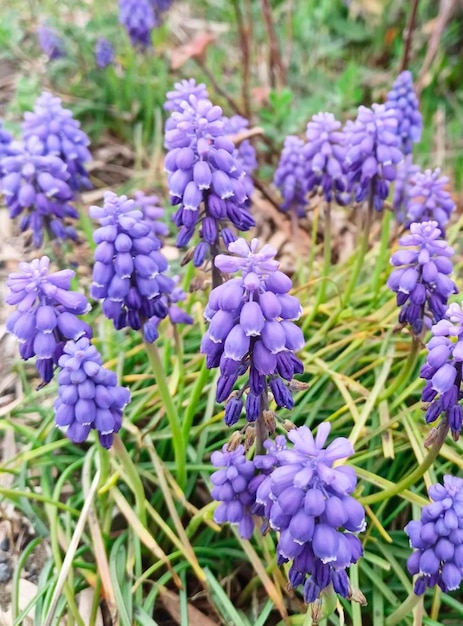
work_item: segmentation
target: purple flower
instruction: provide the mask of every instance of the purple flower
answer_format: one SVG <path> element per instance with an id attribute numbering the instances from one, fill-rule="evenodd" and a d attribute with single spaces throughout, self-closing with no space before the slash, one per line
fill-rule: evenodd
<path id="1" fill-rule="evenodd" d="M 211 475 L 212 488 L 211 494 L 214 499 L 220 502 L 214 513 L 214 520 L 218 523 L 228 522 L 237 526 L 241 537 L 247 539 L 251 537 L 254 527 L 254 523 L 252 515 L 252 510 L 255 505 L 255 495 L 259 480 L 255 473 L 255 468 L 253 462 L 246 459 L 243 446 L 239 445 L 235 450 L 227 451 L 227 445 L 223 445 L 222 452 L 214 451 L 211 457 L 211 461 L 214 466 L 220 468 Z"/>
<path id="2" fill-rule="evenodd" d="M 114 61 L 114 48 L 112 43 L 107 39 L 103 37 L 99 37 L 95 45 L 94 51 L 96 63 L 98 68 L 103 69 L 110 65 L 112 65 Z"/>
<path id="3" fill-rule="evenodd" d="M 365 512 L 360 503 L 352 497 L 357 481 L 353 468 L 333 463 L 353 454 L 353 448 L 348 440 L 341 437 L 337 438 L 324 448 L 331 426 L 326 422 L 319 425 L 315 439 L 309 428 L 304 426 L 291 430 L 286 437 L 293 444 L 292 448 L 270 445 L 266 456 L 255 457 L 255 466 L 265 468 L 268 474 L 259 484 L 256 494 L 256 503 L 262 507 L 261 512 L 267 519 L 271 528 L 279 532 L 277 551 L 278 565 L 290 561 L 289 580 L 291 587 L 303 586 L 304 599 L 308 603 L 316 601 L 324 589 L 331 585 L 338 594 L 349 598 L 351 591 L 346 569 L 352 564 L 356 563 L 363 553 L 362 546 L 355 533 L 362 532 L 365 527 Z"/>
<path id="4" fill-rule="evenodd" d="M 450 428 L 454 439 L 458 440 L 462 426 L 463 416 L 462 408 L 459 402 L 463 396 L 461 385 L 462 381 L 463 347 L 463 307 L 455 303 L 451 303 L 447 309 L 445 317 L 432 326 L 432 332 L 433 336 L 427 345 L 428 352 L 425 365 L 421 368 L 420 377 L 427 381 L 422 392 L 422 401 L 429 403 L 425 416 L 426 423 L 434 422 L 443 412 L 445 422 Z"/>
<path id="5" fill-rule="evenodd" d="M 409 221 L 421 221 L 431 219 L 436 221 L 443 233 L 450 217 L 455 208 L 455 204 L 450 194 L 445 188 L 449 181 L 448 176 L 442 176 L 439 168 L 432 171 L 428 169 L 424 172 L 418 172 L 414 177 L 409 189 L 409 197 L 407 217 Z"/>
<path id="6" fill-rule="evenodd" d="M 307 187 L 308 192 L 316 191 L 320 188 L 327 203 L 332 201 L 334 194 L 337 204 L 346 204 L 345 195 L 347 184 L 344 168 L 344 162 L 346 153 L 345 134 L 340 130 L 341 125 L 331 113 L 320 113 L 312 117 L 307 126 L 306 135 L 308 140 L 302 151 L 304 157 L 307 161 L 306 165 Z"/>
<path id="7" fill-rule="evenodd" d="M 155 195 L 148 196 L 142 191 L 135 191 L 133 198 L 135 203 L 134 207 L 142 211 L 144 220 L 150 223 L 152 227 L 152 231 L 157 238 L 168 236 L 169 232 L 168 226 L 162 221 L 165 211 L 163 207 L 159 206 L 159 198 Z"/>
<path id="8" fill-rule="evenodd" d="M 242 179 L 246 194 L 248 196 L 247 205 L 250 206 L 251 202 L 251 198 L 254 192 L 254 184 L 252 179 L 252 175 L 254 171 L 258 166 L 255 149 L 249 139 L 244 139 L 235 147 L 234 156 L 241 165 L 245 173 Z M 226 117 L 223 118 L 224 124 L 224 128 L 226 135 L 232 138 L 244 130 L 247 130 L 249 126 L 249 121 L 245 118 L 239 115 L 234 115 L 228 118 Z"/>
<path id="9" fill-rule="evenodd" d="M 409 537 L 411 546 L 415 550 L 408 559 L 407 566 L 411 575 L 418 575 L 415 581 L 414 590 L 415 594 L 420 595 L 424 593 L 427 587 L 431 588 L 437 585 L 445 592 L 459 589 L 463 575 L 463 482 L 461 478 L 445 475 L 442 484 L 438 483 L 429 487 L 428 494 L 432 502 L 423 507 L 420 520 L 415 520 L 408 523 L 404 530 Z"/>
<path id="10" fill-rule="evenodd" d="M 410 191 L 413 185 L 415 176 L 419 171 L 419 167 L 413 164 L 411 154 L 407 154 L 402 162 L 397 165 L 397 176 L 394 185 L 394 191 L 392 204 L 392 208 L 399 223 L 402 224 L 407 222 L 407 216 L 409 208 L 410 196 Z"/>
<path id="11" fill-rule="evenodd" d="M 158 22 L 153 4 L 150 0 L 119 0 L 119 21 L 124 27 L 134 48 L 147 49 L 152 47 L 151 38 L 152 31 Z"/>
<path id="12" fill-rule="evenodd" d="M 174 326 L 178 324 L 193 324 L 193 318 L 177 305 L 179 302 L 183 302 L 186 298 L 186 294 L 178 284 L 180 277 L 175 275 L 172 280 L 174 285 L 176 285 L 171 292 L 162 296 L 162 301 L 167 311 L 167 315 L 170 321 Z M 144 324 L 144 333 L 147 341 L 152 342 L 156 340 L 158 336 L 158 327 L 162 319 L 161 317 L 153 316 Z"/>
<path id="13" fill-rule="evenodd" d="M 400 139 L 400 148 L 405 155 L 409 155 L 412 151 L 413 143 L 419 142 L 421 138 L 422 126 L 422 118 L 419 108 L 419 103 L 415 91 L 411 72 L 407 71 L 403 71 L 394 82 L 391 91 L 389 91 L 385 104 L 387 110 L 393 110 L 398 122 L 397 129 L 397 133 Z"/>
<path id="14" fill-rule="evenodd" d="M 420 334 L 425 326 L 430 327 L 433 322 L 437 322 L 444 317 L 449 296 L 457 292 L 456 284 L 447 276 L 453 272 L 453 265 L 451 259 L 455 251 L 441 238 L 441 232 L 436 221 L 418 223 L 412 223 L 410 227 L 411 234 L 403 236 L 398 243 L 408 249 L 401 249 L 393 254 L 391 258 L 391 264 L 399 268 L 392 272 L 388 281 L 388 285 L 397 295 L 397 304 L 402 307 L 398 322 L 411 325 L 414 334 Z"/>
<path id="15" fill-rule="evenodd" d="M 15 155 L 7 156 L 2 159 L 2 169 L 0 181 L 1 188 L 11 219 L 21 215 L 20 228 L 21 232 L 32 229 L 32 242 L 35 247 L 41 247 L 45 230 L 51 239 L 56 238 L 62 239 L 67 238 L 76 240 L 77 234 L 73 226 L 67 224 L 67 218 L 77 219 L 79 215 L 75 208 L 69 204 L 73 196 L 72 191 L 68 183 L 69 175 L 66 165 L 58 156 L 50 155 L 42 156 L 42 143 L 35 137 L 31 137 L 25 147 L 18 147 Z"/>
<path id="16" fill-rule="evenodd" d="M 128 389 L 118 386 L 116 374 L 104 368 L 102 364 L 102 359 L 96 348 L 89 341 L 86 336 L 76 340 L 67 341 L 63 353 L 59 360 L 60 372 L 58 376 L 58 397 L 55 403 L 55 423 L 61 428 L 66 428 L 66 434 L 70 440 L 76 443 L 81 443 L 86 440 L 92 428 L 97 431 L 101 445 L 107 448 L 111 447 L 114 434 L 120 430 L 122 422 L 122 412 L 124 408 L 130 401 L 130 393 Z"/>
<path id="17" fill-rule="evenodd" d="M 87 136 L 80 128 L 80 123 L 74 119 L 71 111 L 62 107 L 61 100 L 48 92 L 43 92 L 36 102 L 33 112 L 25 112 L 22 126 L 23 136 L 26 142 L 34 139 L 38 152 L 45 156 L 51 155 L 59 157 L 66 165 L 70 175 L 69 183 L 73 190 L 91 187 L 85 164 L 92 159 L 87 146 L 90 142 Z"/>
<path id="18" fill-rule="evenodd" d="M 242 166 L 235 156 L 235 148 L 233 142 L 226 137 L 221 107 L 215 106 L 207 99 L 199 99 L 191 94 L 180 106 L 181 112 L 174 109 L 166 125 L 165 142 L 168 152 L 165 158 L 165 168 L 168 173 L 168 183 L 172 204 L 180 206 L 172 219 L 180 230 L 177 240 L 178 247 L 186 247 L 194 234 L 197 224 L 201 224 L 200 231 L 201 241 L 196 248 L 193 257 L 195 267 L 201 266 L 211 250 L 216 254 L 220 245 L 220 237 L 226 245 L 234 236 L 228 225 L 229 221 L 239 230 L 246 231 L 255 224 L 246 204 L 247 195 L 243 180 L 245 172 Z"/>
<path id="19" fill-rule="evenodd" d="M 44 24 L 43 24 L 38 27 L 37 32 L 38 42 L 41 49 L 48 57 L 51 61 L 65 56 L 65 52 L 64 43 L 61 37 L 56 30 Z"/>
<path id="20" fill-rule="evenodd" d="M 306 213 L 307 203 L 307 194 L 308 190 L 307 186 L 308 174 L 307 162 L 304 153 L 305 144 L 303 140 L 296 136 L 291 135 L 286 137 L 278 166 L 275 172 L 273 181 L 275 186 L 280 190 L 283 200 L 280 209 L 282 212 L 294 211 L 298 217 L 304 217 Z"/>
<path id="21" fill-rule="evenodd" d="M 98 220 L 101 226 L 94 232 L 94 240 L 97 245 L 95 252 L 95 261 L 91 291 L 91 296 L 96 299 L 103 299 L 103 313 L 112 320 L 117 330 L 128 326 L 136 330 L 142 328 L 148 320 L 154 316 L 164 318 L 168 312 L 163 296 L 170 294 L 174 285 L 173 280 L 164 274 L 168 267 L 167 261 L 160 251 L 161 244 L 154 234 L 150 223 L 143 219 L 142 211 L 137 209 L 133 200 L 128 200 L 126 196 L 118 196 L 112 192 L 105 192 L 103 207 L 91 206 L 89 212 L 91 217 Z M 146 340 L 150 341 L 151 334 L 147 332 Z"/>
<path id="22" fill-rule="evenodd" d="M 253 239 L 250 244 L 242 238 L 229 244 L 229 252 L 238 256 L 218 255 L 215 260 L 216 266 L 224 273 L 241 273 L 241 277 L 233 278 L 211 291 L 205 317 L 210 323 L 201 345 L 201 350 L 207 357 L 207 368 L 220 367 L 216 398 L 218 403 L 226 401 L 225 421 L 229 426 L 237 421 L 241 412 L 231 399 L 236 398 L 242 403 L 242 395 L 246 392 L 246 414 L 248 421 L 254 422 L 268 403 L 268 385 L 278 406 L 292 408 L 294 403 L 290 389 L 282 380 L 291 381 L 295 373 L 303 373 L 302 362 L 294 355 L 304 346 L 304 338 L 301 330 L 291 321 L 300 317 L 301 307 L 297 298 L 288 294 L 292 286 L 291 280 L 279 270 L 279 263 L 273 259 L 277 251 L 267 244 L 258 252 L 258 239 Z M 237 394 L 231 395 L 238 379 L 248 373 L 247 377 Z"/>
<path id="23" fill-rule="evenodd" d="M 167 92 L 166 97 L 166 101 L 163 108 L 168 111 L 176 111 L 180 113 L 183 111 L 182 102 L 189 102 L 189 97 L 192 95 L 199 100 L 206 99 L 209 97 L 206 85 L 202 83 L 197 84 L 195 79 L 191 78 L 192 79 L 184 79 L 174 84 L 174 90 Z"/>
<path id="24" fill-rule="evenodd" d="M 4 157 L 10 155 L 10 146 L 13 140 L 13 136 L 5 129 L 3 128 L 3 124 L 0 119 L 0 172 L 2 168 L 1 162 Z"/>
<path id="25" fill-rule="evenodd" d="M 39 259 L 35 259 L 30 263 L 19 263 L 19 272 L 10 274 L 7 282 L 10 292 L 6 297 L 6 302 L 18 308 L 7 320 L 7 329 L 15 335 L 20 344 L 19 351 L 24 360 L 37 356 L 36 367 L 45 384 L 53 378 L 53 370 L 63 352 L 65 342 L 70 339 L 76 340 L 83 336 L 91 338 L 92 334 L 91 328 L 76 316 L 87 313 L 90 307 L 87 300 L 83 294 L 70 291 L 70 283 L 75 274 L 72 270 L 65 270 L 49 273 L 50 258 L 44 256 Z"/>
<path id="26" fill-rule="evenodd" d="M 374 208 L 379 211 L 383 209 L 384 201 L 388 197 L 390 182 L 395 180 L 397 165 L 403 158 L 397 135 L 397 119 L 393 110 L 386 110 L 384 105 L 373 104 L 371 109 L 363 106 L 359 107 L 356 120 L 345 129 L 347 135 L 346 142 L 349 147 L 347 151 L 345 163 L 347 169 L 350 188 L 354 190 L 356 202 L 362 202 L 368 198 L 372 199 Z"/>

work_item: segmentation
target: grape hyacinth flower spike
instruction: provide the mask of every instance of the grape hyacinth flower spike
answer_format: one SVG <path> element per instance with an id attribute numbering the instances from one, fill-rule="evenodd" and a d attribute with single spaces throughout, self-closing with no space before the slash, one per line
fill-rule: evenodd
<path id="1" fill-rule="evenodd" d="M 79 216 L 77 210 L 70 204 L 73 194 L 69 184 L 69 173 L 65 164 L 57 155 L 42 155 L 42 145 L 36 137 L 31 137 L 24 147 L 17 147 L 13 155 L 3 157 L 0 184 L 11 219 L 22 216 L 19 227 L 22 232 L 32 229 L 32 242 L 35 247 L 41 247 L 45 231 L 51 239 L 77 239 L 76 229 L 68 222 L 68 218 L 76 220 Z"/>
<path id="2" fill-rule="evenodd" d="M 419 110 L 419 103 L 414 88 L 412 75 L 410 71 L 405 70 L 399 74 L 387 96 L 385 104 L 386 110 L 393 110 L 398 122 L 397 127 L 397 134 L 400 139 L 400 148 L 404 155 L 408 155 L 412 153 L 413 143 L 419 142 L 421 138 L 422 128 L 422 116 Z"/>
<path id="3" fill-rule="evenodd" d="M 152 48 L 151 34 L 158 22 L 157 21 L 153 4 L 150 0 L 119 0 L 119 21 L 124 27 L 129 37 L 132 46 L 141 50 L 146 50 Z"/>
<path id="4" fill-rule="evenodd" d="M 460 402 L 463 396 L 462 384 L 463 372 L 463 306 L 454 302 L 449 305 L 444 318 L 432 326 L 432 337 L 426 346 L 428 351 L 426 362 L 421 369 L 420 376 L 427 381 L 422 392 L 422 402 L 429 403 L 425 416 L 426 423 L 435 422 L 442 413 L 444 416 L 441 426 L 445 428 L 450 428 L 453 438 L 458 441 L 462 427 L 463 419 L 463 412 Z"/>
<path id="5" fill-rule="evenodd" d="M 54 60 L 65 56 L 65 50 L 62 38 L 56 30 L 44 24 L 43 24 L 38 27 L 37 32 L 38 42 L 40 47 L 44 54 L 48 56 L 49 60 Z"/>
<path id="6" fill-rule="evenodd" d="M 393 110 L 386 110 L 384 105 L 373 104 L 371 109 L 363 106 L 359 106 L 357 118 L 346 130 L 346 141 L 349 146 L 346 155 L 345 165 L 347 170 L 349 187 L 354 191 L 355 202 L 362 202 L 367 199 L 377 211 L 381 211 L 389 192 L 390 183 L 395 180 L 397 165 L 404 158 L 399 146 L 399 140 L 397 136 L 397 119 Z"/>
<path id="7" fill-rule="evenodd" d="M 55 403 L 55 421 L 58 426 L 66 429 L 66 436 L 75 443 L 80 443 L 86 440 L 92 428 L 97 431 L 101 445 L 106 448 L 111 448 L 114 434 L 120 430 L 122 423 L 122 412 L 124 408 L 130 401 L 130 393 L 128 389 L 118 386 L 116 374 L 104 368 L 102 364 L 102 359 L 96 348 L 90 343 L 88 338 L 83 337 L 75 341 L 68 341 L 64 347 L 64 351 L 59 360 L 60 371 L 58 375 L 58 397 Z"/>
<path id="8" fill-rule="evenodd" d="M 228 251 L 236 256 L 218 255 L 215 260 L 216 265 L 223 273 L 230 274 L 240 272 L 240 276 L 231 279 L 212 290 L 204 316 L 210 323 L 201 345 L 201 350 L 206 356 L 207 368 L 220 368 L 216 397 L 217 402 L 226 402 L 225 421 L 227 425 L 232 425 L 238 421 L 243 408 L 243 395 L 246 394 L 245 410 L 248 421 L 255 422 L 268 407 L 268 387 L 278 406 L 291 409 L 294 403 L 289 385 L 295 373 L 303 373 L 302 363 L 294 354 L 304 346 L 304 338 L 301 330 L 291 321 L 299 318 L 301 311 L 299 300 L 288 293 L 292 286 L 291 280 L 279 270 L 279 264 L 274 258 L 276 250 L 266 244 L 258 252 L 258 239 L 253 239 L 250 244 L 242 238 L 229 244 Z M 246 374 L 245 378 L 237 392 L 233 393 L 235 384 Z"/>
<path id="9" fill-rule="evenodd" d="M 141 210 L 143 214 L 143 219 L 150 223 L 152 227 L 152 231 L 157 238 L 166 237 L 169 233 L 169 228 L 165 222 L 161 221 L 164 216 L 165 211 L 163 207 L 159 206 L 159 198 L 155 195 L 147 195 L 142 191 L 136 191 L 133 196 L 134 202 L 134 208 Z"/>
<path id="10" fill-rule="evenodd" d="M 419 223 L 412 223 L 410 227 L 410 234 L 406 235 L 399 240 L 399 244 L 404 247 L 393 254 L 391 258 L 391 264 L 397 268 L 391 274 L 388 280 L 388 285 L 397 295 L 397 305 L 402 307 L 399 317 L 399 323 L 410 325 L 414 334 L 419 335 L 423 329 L 429 327 L 443 318 L 446 312 L 448 299 L 451 294 L 457 293 L 456 285 L 449 277 L 453 270 L 451 258 L 455 251 L 443 240 L 437 222 L 433 221 Z"/>
<path id="11" fill-rule="evenodd" d="M 163 318 L 169 313 L 164 296 L 171 293 L 174 286 L 174 281 L 163 273 L 168 269 L 167 260 L 160 251 L 161 243 L 154 234 L 150 223 L 144 219 L 142 211 L 136 207 L 134 200 L 130 200 L 125 196 L 118 196 L 112 192 L 105 192 L 103 207 L 91 206 L 89 212 L 91 217 L 98 220 L 101 226 L 94 233 L 94 240 L 97 245 L 95 252 L 95 264 L 93 270 L 93 280 L 90 293 L 94 299 L 103 299 L 103 313 L 112 320 L 116 329 L 130 327 L 136 330 L 144 328 L 146 341 L 151 342 L 157 337 L 157 330 L 154 337 L 150 326 L 144 327 L 152 316 Z"/>
<path id="12" fill-rule="evenodd" d="M 415 175 L 409 189 L 409 197 L 407 218 L 409 223 L 413 221 L 434 220 L 438 223 L 440 229 L 444 233 L 452 212 L 455 210 L 455 204 L 450 194 L 445 188 L 449 181 L 448 176 L 441 176 L 441 170 L 438 168 L 434 170 L 429 169 L 424 172 L 420 172 Z"/>
<path id="13" fill-rule="evenodd" d="M 103 69 L 113 64 L 114 60 L 114 48 L 112 43 L 107 39 L 103 37 L 99 37 L 96 43 L 94 51 L 96 64 L 99 69 Z"/>
<path id="14" fill-rule="evenodd" d="M 168 152 L 165 158 L 165 168 L 168 173 L 168 184 L 172 204 L 180 206 L 172 219 L 180 230 L 177 239 L 177 246 L 181 248 L 187 247 L 199 225 L 200 243 L 194 248 L 193 259 L 194 267 L 200 267 L 209 256 L 215 257 L 221 248 L 221 239 L 226 246 L 236 238 L 229 224 L 244 232 L 256 224 L 246 205 L 247 195 L 242 179 L 245 175 L 244 169 L 234 155 L 235 147 L 232 141 L 226 136 L 222 110 L 219 106 L 214 106 L 210 100 L 191 95 L 179 105 L 182 111 L 174 110 L 166 127 L 165 142 Z M 213 279 L 216 285 L 219 281 L 213 273 Z"/>
<path id="15" fill-rule="evenodd" d="M 189 97 L 192 95 L 199 100 L 204 99 L 208 99 L 209 95 L 205 83 L 196 83 L 195 79 L 191 78 L 189 79 L 184 79 L 174 84 L 174 89 L 166 93 L 166 100 L 164 104 L 164 109 L 167 111 L 176 111 L 182 114 L 183 108 L 182 103 L 189 100 Z"/>
<path id="16" fill-rule="evenodd" d="M 333 196 L 338 204 L 343 205 L 348 202 L 346 195 L 347 183 L 344 166 L 346 152 L 345 135 L 341 130 L 341 123 L 336 120 L 332 113 L 320 113 L 313 116 L 312 120 L 308 123 L 306 132 L 307 142 L 302 151 L 303 156 L 306 160 L 307 192 L 320 190 L 327 204 L 333 201 Z"/>
<path id="17" fill-rule="evenodd" d="M 326 422 L 319 424 L 315 438 L 307 426 L 291 429 L 286 437 L 293 446 L 266 445 L 268 455 L 255 457 L 255 466 L 264 468 L 267 473 L 256 489 L 256 510 L 266 518 L 270 527 L 279 533 L 277 552 L 278 565 L 291 561 L 289 576 L 290 586 L 294 588 L 303 585 L 304 600 L 308 603 L 318 602 L 322 592 L 331 587 L 343 597 L 352 597 L 352 591 L 346 570 L 362 556 L 363 548 L 356 534 L 365 530 L 365 512 L 362 506 L 352 495 L 356 486 L 357 478 L 353 468 L 337 463 L 353 453 L 352 443 L 342 437 L 336 438 L 325 448 L 331 425 Z"/>
<path id="18" fill-rule="evenodd" d="M 431 503 L 423 507 L 420 520 L 415 520 L 408 523 L 404 529 L 410 540 L 410 546 L 415 549 L 407 561 L 407 568 L 411 575 L 417 575 L 414 587 L 415 594 L 422 595 L 427 589 L 437 585 L 445 592 L 453 591 L 460 587 L 463 576 L 463 479 L 446 474 L 443 479 L 443 484 L 438 483 L 430 486 L 428 492 Z"/>
<path id="19" fill-rule="evenodd" d="M 36 356 L 36 368 L 45 384 L 52 380 L 54 368 L 63 353 L 64 344 L 70 339 L 77 340 L 83 337 L 92 338 L 91 328 L 76 316 L 85 314 L 90 308 L 87 300 L 83 294 L 70 291 L 70 283 L 75 274 L 71 269 L 49 273 L 50 259 L 44 256 L 29 263 L 19 263 L 19 271 L 9 275 L 7 285 L 10 291 L 6 298 L 7 303 L 18 308 L 7 320 L 7 329 L 15 335 L 20 344 L 19 350 L 21 357 L 25 360 Z"/>
<path id="20" fill-rule="evenodd" d="M 48 92 L 43 92 L 35 103 L 33 112 L 25 112 L 22 126 L 23 136 L 26 142 L 35 137 L 35 143 L 41 146 L 39 154 L 58 156 L 66 165 L 70 175 L 69 183 L 73 191 L 91 187 L 85 164 L 92 159 L 88 147 L 90 142 L 87 136 L 80 128 L 80 123 L 74 119 L 71 111 L 62 107 L 61 100 Z"/>
<path id="21" fill-rule="evenodd" d="M 420 171 L 419 167 L 412 162 L 412 154 L 407 154 L 402 162 L 397 165 L 397 176 L 394 184 L 394 188 L 392 204 L 392 209 L 398 222 L 401 224 L 407 223 L 407 215 L 409 210 L 410 192 L 413 186 L 416 174 Z"/>
<path id="22" fill-rule="evenodd" d="M 305 144 L 303 140 L 296 136 L 289 135 L 285 140 L 279 163 L 274 175 L 273 184 L 280 190 L 283 200 L 280 209 L 283 212 L 293 212 L 298 217 L 305 217 L 307 205 L 308 179 L 308 172 L 306 160 L 304 153 Z"/>

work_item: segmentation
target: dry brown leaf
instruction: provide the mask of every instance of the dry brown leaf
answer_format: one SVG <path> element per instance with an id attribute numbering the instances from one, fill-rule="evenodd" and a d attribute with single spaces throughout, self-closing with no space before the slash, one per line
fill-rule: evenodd
<path id="1" fill-rule="evenodd" d="M 165 608 L 176 622 L 180 624 L 181 622 L 180 599 L 178 595 L 164 588 L 162 586 L 159 590 L 159 594 L 162 602 Z M 188 616 L 188 622 L 190 626 L 217 626 L 218 622 L 213 621 L 191 604 L 189 602 L 187 606 Z"/>
<path id="2" fill-rule="evenodd" d="M 195 37 L 192 41 L 173 50 L 171 54 L 171 69 L 177 70 L 189 60 L 193 58 L 202 58 L 209 45 L 216 40 L 216 35 L 209 33 L 205 33 Z"/>

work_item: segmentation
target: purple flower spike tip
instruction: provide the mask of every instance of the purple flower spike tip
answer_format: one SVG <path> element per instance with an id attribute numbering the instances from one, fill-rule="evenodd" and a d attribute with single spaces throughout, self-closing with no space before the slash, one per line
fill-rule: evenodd
<path id="1" fill-rule="evenodd" d="M 393 110 L 398 122 L 397 127 L 397 134 L 400 139 L 400 147 L 405 156 L 412 153 L 413 143 L 420 142 L 422 130 L 422 118 L 419 108 L 419 103 L 415 91 L 411 72 L 407 71 L 403 71 L 394 82 L 391 91 L 388 93 L 385 105 L 387 110 Z"/>
<path id="2" fill-rule="evenodd" d="M 384 105 L 373 104 L 371 109 L 363 106 L 359 107 L 356 120 L 345 129 L 346 141 L 349 146 L 346 154 L 345 165 L 347 170 L 349 187 L 354 193 L 355 201 L 362 202 L 369 198 L 377 211 L 381 211 L 389 192 L 390 183 L 396 179 L 397 165 L 402 161 L 403 155 L 399 147 L 399 140 L 397 134 L 397 119 L 394 111 L 386 109 Z"/>
<path id="3" fill-rule="evenodd" d="M 35 259 L 30 263 L 20 263 L 18 272 L 10 274 L 7 281 L 9 292 L 6 298 L 7 303 L 16 307 L 16 312 L 10 315 L 7 321 L 7 329 L 15 335 L 20 344 L 19 350 L 22 358 L 26 360 L 35 356 L 37 369 L 44 383 L 48 383 L 52 379 L 54 370 L 63 351 L 64 345 L 70 339 L 77 340 L 82 337 L 92 338 L 91 328 L 77 316 L 85 314 L 90 308 L 87 300 L 83 294 L 70 291 L 70 283 L 75 274 L 72 270 L 63 270 L 53 273 L 49 273 L 50 259 L 44 256 L 39 259 Z"/>
<path id="4" fill-rule="evenodd" d="M 449 179 L 445 176 L 441 176 L 441 172 L 438 168 L 432 171 L 428 169 L 424 172 L 417 173 L 414 177 L 408 193 L 409 197 L 407 218 L 409 222 L 415 221 L 434 220 L 438 223 L 440 229 L 444 233 L 452 212 L 455 210 L 455 204 L 450 194 L 446 189 Z"/>
<path id="5" fill-rule="evenodd" d="M 50 60 L 54 60 L 65 56 L 64 42 L 58 32 L 54 29 L 44 24 L 39 26 L 37 32 L 38 42 L 41 49 Z"/>
<path id="6" fill-rule="evenodd" d="M 326 202 L 331 202 L 334 198 L 338 204 L 342 205 L 346 204 L 347 181 L 344 166 L 346 151 L 345 141 L 347 136 L 341 130 L 341 125 L 331 113 L 319 113 L 308 123 L 306 132 L 307 143 L 303 150 L 304 157 L 307 161 L 307 189 L 308 193 L 320 189 Z"/>
<path id="7" fill-rule="evenodd" d="M 115 55 L 114 50 L 113 44 L 107 39 L 103 37 L 99 37 L 96 43 L 94 51 L 96 63 L 99 69 L 103 69 L 113 64 Z"/>
<path id="8" fill-rule="evenodd" d="M 81 443 L 86 440 L 92 428 L 97 431 L 101 445 L 106 448 L 111 448 L 114 434 L 120 430 L 122 423 L 122 412 L 124 408 L 130 401 L 130 393 L 128 389 L 118 386 L 115 373 L 103 368 L 102 359 L 96 348 L 90 343 L 88 338 L 83 337 L 75 341 L 69 341 L 65 344 L 63 353 L 59 360 L 60 372 L 58 376 L 58 397 L 55 403 L 55 421 L 58 427 L 66 429 L 66 434 L 74 443 Z"/>
<path id="9" fill-rule="evenodd" d="M 439 586 L 442 591 L 447 592 L 455 590 L 460 587 L 463 576 L 463 479 L 449 475 L 444 475 L 443 484 L 438 483 L 429 487 L 428 493 L 432 502 L 422 508 L 421 519 L 409 522 L 405 529 L 410 541 L 410 547 L 415 549 L 408 560 L 407 565 L 410 575 L 417 575 L 414 587 L 415 594 L 421 595 L 429 588 Z"/>
<path id="10" fill-rule="evenodd" d="M 280 209 L 283 212 L 294 211 L 298 217 L 305 217 L 307 205 L 308 182 L 307 184 L 308 172 L 306 158 L 304 155 L 305 142 L 298 137 L 290 135 L 285 140 L 279 163 L 275 173 L 273 181 L 275 186 L 280 190 L 283 200 Z"/>
<path id="11" fill-rule="evenodd" d="M 210 324 L 201 344 L 201 351 L 206 355 L 207 368 L 220 368 L 216 399 L 220 402 L 226 402 L 226 420 L 229 425 L 237 421 L 239 405 L 232 394 L 235 385 L 242 376 L 247 375 L 238 392 L 238 401 L 246 393 L 246 414 L 248 421 L 255 421 L 268 403 L 268 393 L 269 387 L 278 406 L 292 408 L 293 401 L 288 384 L 296 373 L 302 373 L 303 365 L 295 355 L 305 344 L 302 331 L 294 322 L 300 315 L 301 307 L 297 298 L 288 294 L 292 286 L 291 280 L 279 270 L 279 264 L 274 258 L 276 251 L 268 244 L 259 249 L 258 239 L 254 239 L 249 243 L 242 238 L 229 244 L 228 251 L 235 256 L 219 254 L 214 263 L 223 272 L 229 274 L 239 273 L 239 277 L 233 278 L 214 289 L 211 293 L 205 315 Z"/>
<path id="12" fill-rule="evenodd" d="M 26 143 L 34 143 L 34 153 L 46 156 L 57 156 L 64 162 L 69 173 L 69 184 L 73 190 L 77 190 L 91 187 L 85 164 L 92 159 L 88 147 L 90 142 L 87 136 L 80 128 L 80 123 L 74 119 L 71 111 L 62 107 L 61 100 L 48 92 L 43 92 L 35 103 L 33 112 L 25 112 L 22 126 L 23 136 Z"/>
<path id="13" fill-rule="evenodd" d="M 103 207 L 92 206 L 89 211 L 92 218 L 99 220 L 100 226 L 94 233 L 96 246 L 91 296 L 96 299 L 103 299 L 103 312 L 113 322 L 116 329 L 127 327 L 146 330 L 145 339 L 151 343 L 157 336 L 152 326 L 148 323 L 151 318 L 164 318 L 168 313 L 168 299 L 174 287 L 174 281 L 164 273 L 168 268 L 167 260 L 160 251 L 161 243 L 154 233 L 151 223 L 143 218 L 143 213 L 136 205 L 135 200 L 130 200 L 125 196 L 118 196 L 112 192 L 105 192 Z"/>
<path id="14" fill-rule="evenodd" d="M 202 92 L 201 85 L 184 81 L 167 101 L 172 113 L 166 124 L 165 145 L 168 151 L 165 158 L 165 168 L 168 173 L 168 183 L 172 204 L 178 207 L 172 219 L 180 229 L 177 239 L 177 246 L 187 247 L 198 226 L 201 240 L 192 256 L 195 267 L 201 266 L 213 250 L 214 254 L 221 248 L 222 241 L 226 246 L 234 235 L 228 224 L 241 231 L 249 230 L 255 223 L 249 212 L 248 194 L 246 180 L 247 172 L 235 148 L 233 141 L 228 137 L 221 108 L 206 98 L 195 95 Z M 182 101 L 178 94 L 187 94 Z"/>
<path id="15" fill-rule="evenodd" d="M 393 254 L 391 258 L 391 263 L 396 269 L 391 274 L 388 281 L 388 285 L 397 295 L 397 304 L 402 307 L 399 317 L 399 322 L 410 325 L 414 334 L 420 335 L 424 328 L 429 328 L 432 324 L 442 319 L 445 315 L 449 296 L 457 292 L 456 285 L 449 277 L 453 270 L 451 258 L 455 251 L 442 239 L 441 232 L 436 221 L 429 221 L 420 223 L 412 223 L 410 227 L 410 234 L 400 238 L 399 243 L 403 248 Z"/>

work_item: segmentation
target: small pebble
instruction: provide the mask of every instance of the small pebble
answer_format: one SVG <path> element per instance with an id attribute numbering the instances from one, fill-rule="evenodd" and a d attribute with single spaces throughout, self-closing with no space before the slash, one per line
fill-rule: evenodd
<path id="1" fill-rule="evenodd" d="M 8 564 L 6 563 L 0 563 L 0 583 L 4 583 L 8 581 L 9 581 L 12 576 L 12 570 Z"/>
<path id="2" fill-rule="evenodd" d="M 9 551 L 10 547 L 10 541 L 8 537 L 4 537 L 0 543 L 0 550 L 7 552 Z"/>

